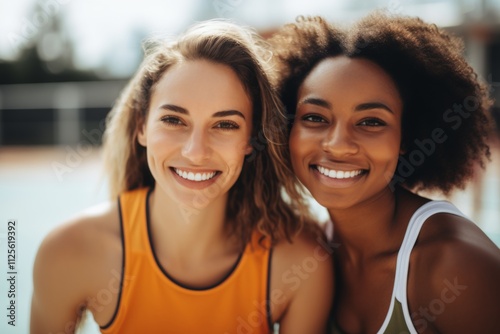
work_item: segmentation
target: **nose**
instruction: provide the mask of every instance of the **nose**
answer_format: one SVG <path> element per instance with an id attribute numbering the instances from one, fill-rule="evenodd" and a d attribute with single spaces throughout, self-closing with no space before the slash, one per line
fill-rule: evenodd
<path id="1" fill-rule="evenodd" d="M 182 151 L 181 152 L 182 156 L 186 158 L 194 164 L 197 165 L 201 164 L 207 161 L 210 157 L 211 153 L 211 149 L 209 139 L 207 135 L 202 129 L 193 129 L 190 133 L 182 147 Z"/>
<path id="2" fill-rule="evenodd" d="M 330 154 L 335 157 L 340 157 L 352 155 L 356 154 L 359 150 L 359 147 L 355 140 L 354 135 L 351 130 L 346 126 L 340 124 L 336 124 L 330 128 L 327 134 L 323 139 L 321 144 L 324 151 Z"/>

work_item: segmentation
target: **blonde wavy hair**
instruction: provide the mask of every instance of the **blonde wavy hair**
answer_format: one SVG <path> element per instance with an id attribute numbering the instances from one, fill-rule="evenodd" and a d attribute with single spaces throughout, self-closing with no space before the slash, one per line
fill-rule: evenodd
<path id="1" fill-rule="evenodd" d="M 229 192 L 226 214 L 227 220 L 226 226 L 230 233 L 238 235 L 242 243 L 247 243 L 253 230 L 257 229 L 274 242 L 283 239 L 291 240 L 309 220 L 305 203 L 296 185 L 296 180 L 289 163 L 287 139 L 287 120 L 280 101 L 270 83 L 273 72 L 270 66 L 272 54 L 264 41 L 253 30 L 225 21 L 213 20 L 200 23 L 191 28 L 174 42 L 162 40 L 149 41 L 145 45 L 145 58 L 137 72 L 123 92 L 108 116 L 106 130 L 104 136 L 104 157 L 110 183 L 110 191 L 113 198 L 126 191 L 142 187 L 154 187 L 155 181 L 148 167 L 145 148 L 138 144 L 138 132 L 146 120 L 151 94 L 160 78 L 172 65 L 182 62 L 196 60 L 205 60 L 228 66 L 237 74 L 253 103 L 253 127 L 251 138 L 253 153 L 246 158 L 241 174 Z"/>

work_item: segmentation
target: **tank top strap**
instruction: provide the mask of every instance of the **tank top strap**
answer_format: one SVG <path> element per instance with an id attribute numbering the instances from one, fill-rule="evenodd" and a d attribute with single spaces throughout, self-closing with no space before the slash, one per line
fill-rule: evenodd
<path id="1" fill-rule="evenodd" d="M 406 299 L 407 284 L 410 256 L 424 222 L 430 217 L 439 213 L 448 213 L 463 217 L 465 215 L 457 209 L 454 205 L 446 201 L 431 201 L 420 207 L 413 215 L 408 225 L 397 259 L 395 285 L 395 296 L 402 304 L 407 306 L 407 297 Z"/>
<path id="2" fill-rule="evenodd" d="M 121 193 L 118 199 L 119 216 L 120 220 L 122 234 L 123 260 L 121 283 L 116 310 L 112 318 L 108 324 L 100 327 L 102 333 L 114 332 L 125 321 L 124 316 L 130 306 L 128 302 L 133 287 L 139 282 L 136 276 L 137 268 L 134 267 L 139 263 L 145 252 L 144 246 L 147 243 L 141 243 L 141 240 L 147 239 L 146 212 L 146 202 L 149 188 L 141 188 Z"/>
<path id="3" fill-rule="evenodd" d="M 440 213 L 447 213 L 461 216 L 465 216 L 454 205 L 446 201 L 430 201 L 415 211 L 410 220 L 400 249 L 398 253 L 397 260 L 394 287 L 389 312 L 379 333 L 384 333 L 398 304 L 402 308 L 404 319 L 410 333 L 417 333 L 413 325 L 408 307 L 407 294 L 407 285 L 410 257 L 413 248 L 416 242 L 422 227 L 426 220 L 433 215 Z"/>
<path id="4" fill-rule="evenodd" d="M 253 252 L 257 252 L 256 251 L 265 253 L 269 251 L 272 247 L 270 239 L 260 232 L 256 230 L 254 230 L 251 235 L 249 243 L 250 248 L 249 250 Z"/>
<path id="5" fill-rule="evenodd" d="M 148 188 L 141 188 L 123 193 L 120 197 L 120 208 L 124 234 L 124 241 L 126 249 L 126 255 L 131 256 L 133 252 L 134 254 L 147 252 L 146 246 L 148 245 L 147 216 L 147 199 L 150 189 Z"/>

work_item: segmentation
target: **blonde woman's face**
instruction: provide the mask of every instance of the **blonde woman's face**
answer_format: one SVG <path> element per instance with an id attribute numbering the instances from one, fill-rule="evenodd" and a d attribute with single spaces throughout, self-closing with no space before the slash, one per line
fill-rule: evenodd
<path id="1" fill-rule="evenodd" d="M 238 77 L 230 67 L 202 60 L 182 62 L 169 68 L 157 84 L 152 94 L 146 123 L 139 134 L 139 143 L 147 148 L 147 155 L 149 167 L 156 182 L 170 197 L 190 207 L 201 208 L 216 200 L 225 199 L 228 191 L 238 178 L 244 162 L 245 155 L 251 153 L 250 138 L 252 128 L 252 103 Z"/>

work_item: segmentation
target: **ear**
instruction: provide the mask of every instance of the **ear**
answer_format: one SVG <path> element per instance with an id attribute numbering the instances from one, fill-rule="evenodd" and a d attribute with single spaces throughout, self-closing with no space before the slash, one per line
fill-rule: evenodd
<path id="1" fill-rule="evenodd" d="M 137 139 L 140 145 L 144 147 L 148 146 L 147 145 L 146 134 L 146 125 L 144 122 L 143 124 L 140 128 L 137 135 Z"/>
<path id="2" fill-rule="evenodd" d="M 401 141 L 399 153 L 401 155 L 403 155 L 407 153 L 407 149 L 405 144 L 402 142 Z"/>
<path id="3" fill-rule="evenodd" d="M 253 151 L 253 146 L 249 143 L 248 143 L 245 148 L 245 155 L 250 155 Z"/>

